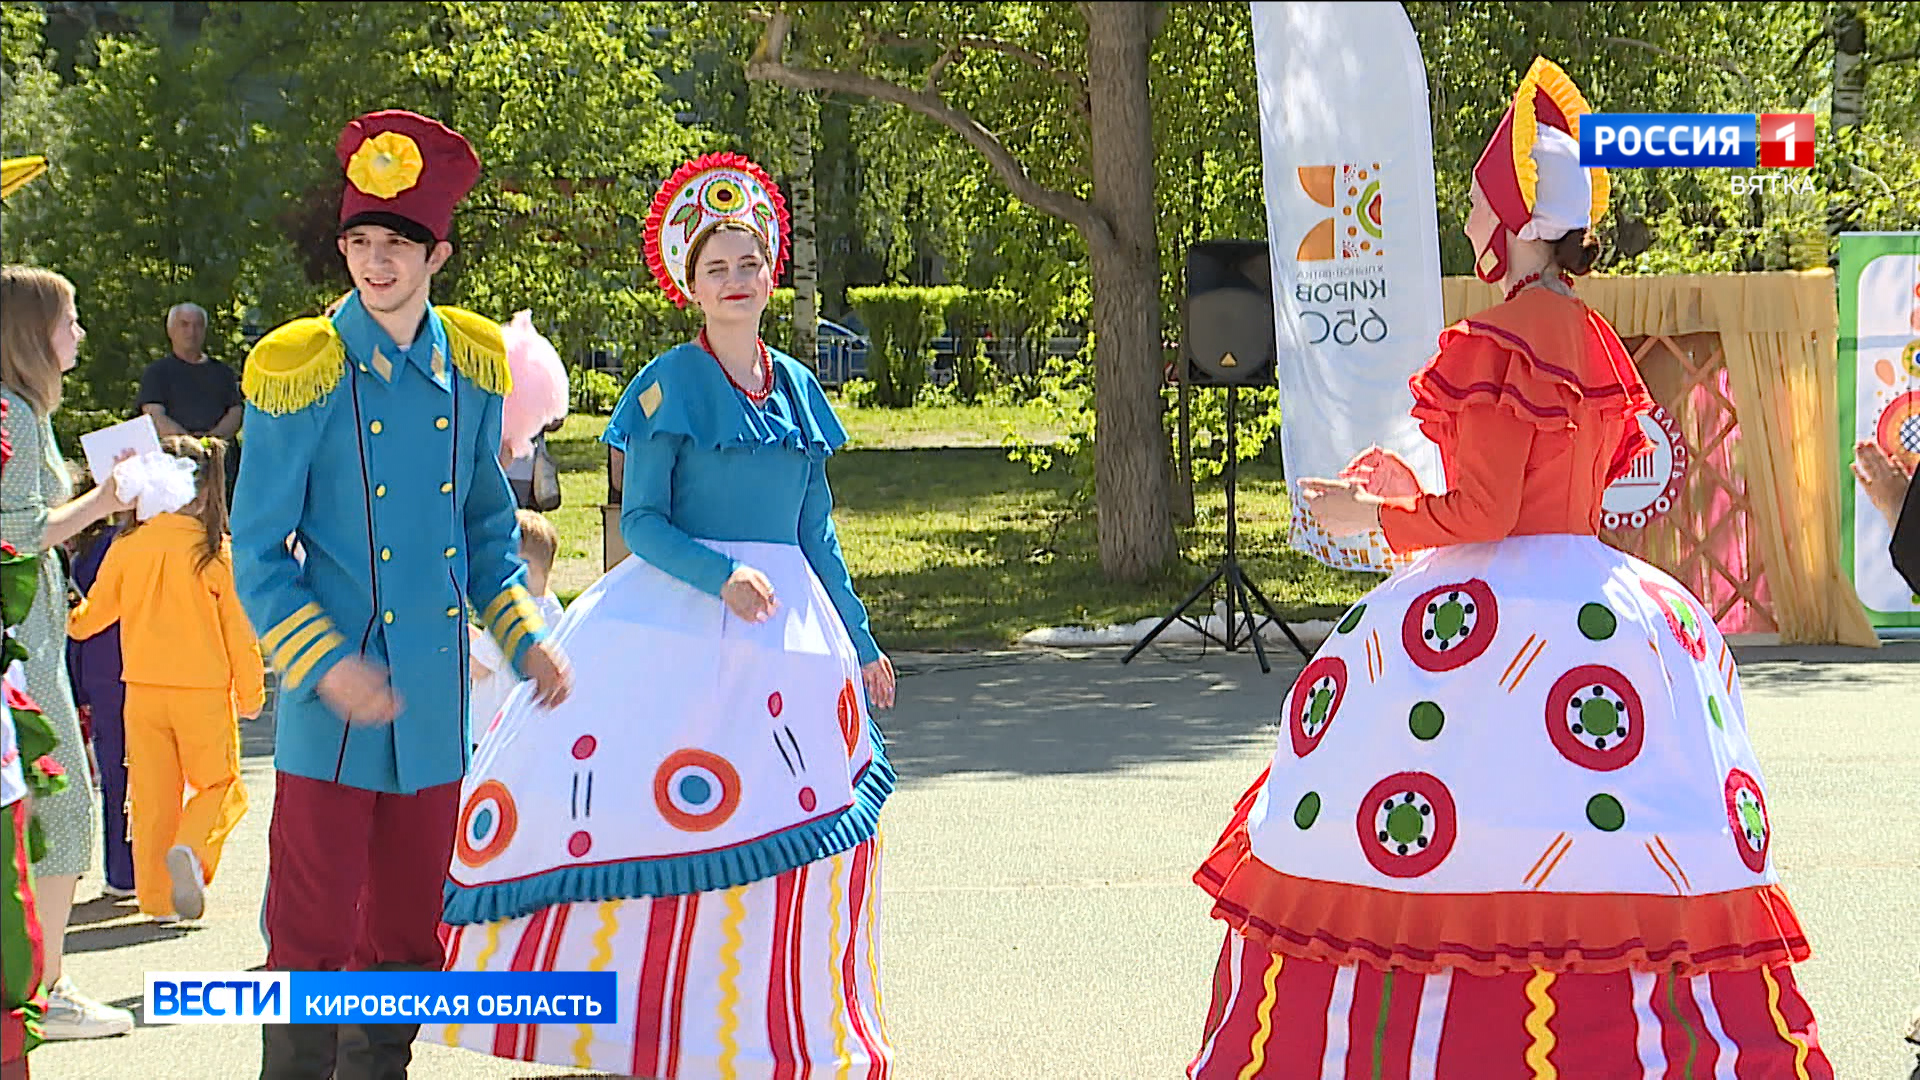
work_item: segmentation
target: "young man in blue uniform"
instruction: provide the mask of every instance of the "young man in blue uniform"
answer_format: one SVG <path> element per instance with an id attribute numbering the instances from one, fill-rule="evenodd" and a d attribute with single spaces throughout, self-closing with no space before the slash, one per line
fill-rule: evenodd
<path id="1" fill-rule="evenodd" d="M 272 331 L 253 349 L 244 372 L 246 445 L 232 523 L 237 588 L 280 682 L 266 919 L 270 970 L 440 969 L 442 888 L 454 845 L 460 783 L 468 765 L 467 610 L 476 610 L 514 668 L 549 706 L 566 698 L 571 678 L 525 588 L 512 494 L 496 458 L 508 371 L 499 326 L 479 315 L 427 303 L 431 277 L 447 260 L 453 207 L 478 178 L 479 161 L 465 139 L 436 121 L 398 110 L 360 116 L 343 131 L 335 150 L 347 176 L 338 240 L 356 289 L 331 318 L 300 319 Z M 262 1078 L 404 1078 L 417 1026 L 388 1024 L 348 1031 L 321 1025 L 264 1025 Z"/>

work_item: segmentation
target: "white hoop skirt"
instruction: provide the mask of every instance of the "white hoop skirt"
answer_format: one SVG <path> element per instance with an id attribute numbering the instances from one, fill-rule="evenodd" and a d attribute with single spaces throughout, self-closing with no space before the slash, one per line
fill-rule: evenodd
<path id="1" fill-rule="evenodd" d="M 1809 948 L 1772 867 L 1766 796 L 1747 734 L 1735 661 L 1702 605 L 1670 576 L 1589 536 L 1539 535 L 1434 550 L 1382 584 L 1349 611 L 1286 696 L 1273 764 L 1244 797 L 1217 848 L 1195 876 L 1230 929 L 1207 1043 L 1192 1076 L 1294 1076 L 1249 1065 L 1271 1046 L 1323 1045 L 1352 1018 L 1342 986 L 1394 987 L 1387 999 L 1372 995 L 1355 1025 L 1385 1025 L 1401 1065 L 1369 1040 L 1376 1067 L 1422 1070 L 1417 1046 L 1459 1046 L 1458 1064 L 1424 1075 L 1503 1077 L 1522 1063 L 1486 1049 L 1496 1044 L 1545 1055 L 1556 1031 L 1570 1053 L 1590 1037 L 1629 1054 L 1650 1028 L 1623 1020 L 1577 1030 L 1574 1002 L 1595 994 L 1625 1010 L 1659 978 L 1766 1019 L 1768 1038 L 1738 1039 L 1744 1054 L 1822 1065 L 1810 1016 L 1787 971 Z M 1545 1028 L 1557 1002 L 1571 1007 Z"/>
<path id="2" fill-rule="evenodd" d="M 447 892 L 448 970 L 616 970 L 621 980 L 620 1022 L 536 1038 L 531 1031 L 486 1025 L 429 1028 L 422 1037 L 514 1058 L 655 1077 L 772 1076 L 803 1061 L 819 1067 L 859 1065 L 885 1076 L 891 1056 L 879 1019 L 877 977 L 878 814 L 895 781 L 866 704 L 857 656 L 836 610 L 797 545 L 701 541 L 768 576 L 781 606 L 765 624 L 746 624 L 717 600 L 631 557 L 577 599 L 553 637 L 575 667 L 575 693 L 557 710 L 538 710 L 523 684 L 485 732 L 462 793 L 460 829 Z"/>

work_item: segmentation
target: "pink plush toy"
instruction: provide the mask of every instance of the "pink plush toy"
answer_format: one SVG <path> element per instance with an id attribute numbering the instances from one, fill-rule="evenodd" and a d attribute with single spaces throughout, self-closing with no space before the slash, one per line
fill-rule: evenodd
<path id="1" fill-rule="evenodd" d="M 532 440 L 546 427 L 566 417 L 568 411 L 569 391 L 567 372 L 552 344 L 533 327 L 530 310 L 517 312 L 502 328 L 512 380 L 512 388 L 504 403 L 502 421 L 502 449 L 516 460 L 532 454 Z"/>

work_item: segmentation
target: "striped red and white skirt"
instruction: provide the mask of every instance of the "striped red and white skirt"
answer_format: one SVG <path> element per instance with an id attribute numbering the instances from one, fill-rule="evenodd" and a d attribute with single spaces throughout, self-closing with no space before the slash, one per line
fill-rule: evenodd
<path id="1" fill-rule="evenodd" d="M 1539 970 L 1482 977 L 1453 969 L 1430 974 L 1284 957 L 1229 931 L 1218 963 L 1202 1047 L 1186 1073 L 1193 1080 L 1704 1080 L 1833 1080 L 1834 1072 L 1817 1039 L 1817 1024 L 1787 965 L 1682 977 L 1636 971 L 1568 975 Z"/>
<path id="2" fill-rule="evenodd" d="M 721 891 L 557 906 L 514 920 L 454 928 L 448 943 L 447 971 L 617 971 L 621 1006 L 617 1025 L 434 1025 L 423 1028 L 420 1039 L 508 1058 L 659 1080 L 792 1080 L 812 1074 L 880 1080 L 892 1074 L 892 1050 L 880 1015 L 877 928 L 881 850 L 876 837 L 843 853 L 752 884 Z"/>

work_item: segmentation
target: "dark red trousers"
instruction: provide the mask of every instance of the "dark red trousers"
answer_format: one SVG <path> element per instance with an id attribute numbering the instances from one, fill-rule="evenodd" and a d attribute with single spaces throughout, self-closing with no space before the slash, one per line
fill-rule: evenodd
<path id="1" fill-rule="evenodd" d="M 382 793 L 278 772 L 269 843 L 270 860 L 266 913 L 270 969 L 297 971 L 363 970 L 385 966 L 439 970 L 445 961 L 438 930 L 443 907 L 443 891 L 457 831 L 458 782 L 405 795 Z"/>

